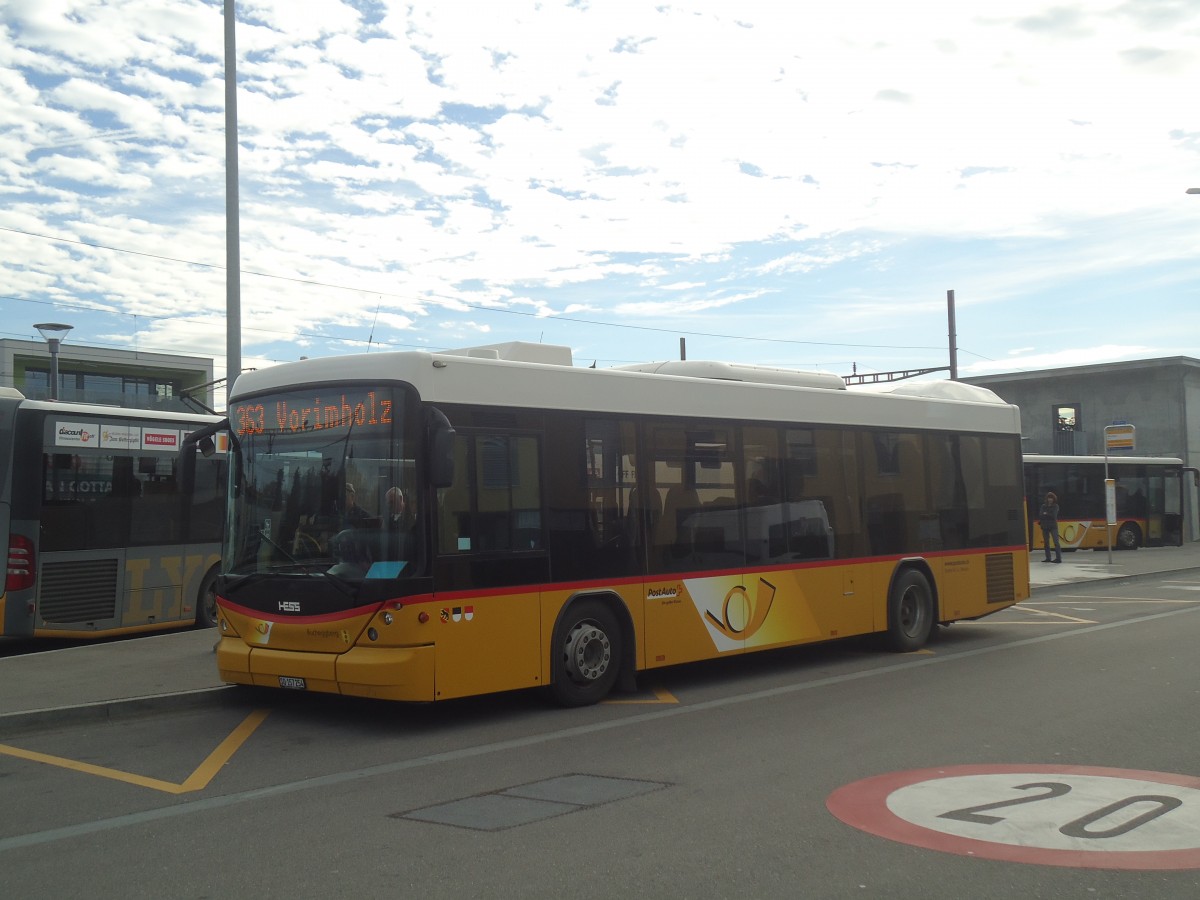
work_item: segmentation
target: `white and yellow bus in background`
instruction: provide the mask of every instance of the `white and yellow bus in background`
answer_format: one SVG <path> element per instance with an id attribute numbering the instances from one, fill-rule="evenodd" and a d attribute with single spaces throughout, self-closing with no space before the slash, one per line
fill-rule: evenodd
<path id="1" fill-rule="evenodd" d="M 877 633 L 898 652 L 919 649 L 937 624 L 981 618 L 1029 596 L 1018 411 L 984 389 L 958 384 L 908 385 L 889 394 L 850 392 L 836 376 L 713 363 L 679 362 L 603 370 L 573 367 L 569 349 L 519 343 L 444 353 L 406 352 L 300 361 L 240 375 L 229 401 L 231 491 L 218 603 L 221 635 L 216 656 L 221 678 L 229 682 L 422 702 L 544 685 L 567 706 L 596 702 L 615 687 L 629 689 L 640 671 L 747 652 Z"/>
<path id="2" fill-rule="evenodd" d="M 7 569 L 0 609 L 0 637 L 89 638 L 216 623 L 214 595 L 228 479 L 224 452 L 198 464 L 193 493 L 181 491 L 180 447 L 187 432 L 220 421 L 219 417 L 135 409 L 84 403 L 30 400 L 12 388 L 0 388 L 0 533 L 7 535 Z"/>
<path id="3" fill-rule="evenodd" d="M 1047 493 L 1056 493 L 1060 509 L 1057 526 L 1063 550 L 1108 549 L 1110 539 L 1107 518 L 1105 486 L 1105 457 L 1099 456 L 1041 455 L 1029 454 L 1024 457 L 1024 467 L 1028 513 L 1030 517 L 1029 544 L 1032 551 L 1044 548 L 1043 530 L 1037 524 L 1037 514 Z M 1107 476 L 1115 481 L 1116 521 L 1112 528 L 1112 547 L 1128 551 L 1140 547 L 1182 546 L 1183 532 L 1184 472 L 1190 472 L 1179 458 L 1122 456 L 1108 458 Z"/>

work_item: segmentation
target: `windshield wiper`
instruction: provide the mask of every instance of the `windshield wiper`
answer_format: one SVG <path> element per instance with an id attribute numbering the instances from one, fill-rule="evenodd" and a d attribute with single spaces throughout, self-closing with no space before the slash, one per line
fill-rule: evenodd
<path id="1" fill-rule="evenodd" d="M 327 570 L 320 573 L 337 588 L 347 596 L 353 598 L 357 596 L 357 590 L 354 584 Z"/>
<path id="2" fill-rule="evenodd" d="M 265 579 L 268 574 L 260 572 L 253 572 L 240 576 L 226 575 L 225 588 L 225 592 L 232 594 L 251 583 Z"/>
<path id="3" fill-rule="evenodd" d="M 263 529 L 259 529 L 260 538 L 268 543 L 279 551 L 287 560 L 293 566 L 307 572 L 322 572 L 321 568 L 319 564 L 310 562 L 306 562 L 296 559 L 288 550 L 278 543 L 268 534 Z M 273 570 L 277 571 L 283 567 L 271 566 Z"/>

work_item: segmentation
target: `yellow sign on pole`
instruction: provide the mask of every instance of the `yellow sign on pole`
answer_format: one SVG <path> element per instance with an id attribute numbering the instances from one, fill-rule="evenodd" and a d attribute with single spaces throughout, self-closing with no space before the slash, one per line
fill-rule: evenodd
<path id="1" fill-rule="evenodd" d="M 1128 424 L 1123 425 L 1113 425 L 1105 426 L 1104 430 L 1106 445 L 1106 450 L 1116 450 L 1120 449 L 1131 450 L 1135 448 L 1135 426 Z"/>

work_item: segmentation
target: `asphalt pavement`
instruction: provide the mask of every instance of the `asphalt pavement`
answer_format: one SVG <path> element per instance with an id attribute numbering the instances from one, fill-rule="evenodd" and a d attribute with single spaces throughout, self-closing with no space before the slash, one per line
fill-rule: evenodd
<path id="1" fill-rule="evenodd" d="M 214 702 L 232 689 L 218 679 L 214 655 L 217 631 L 205 629 L 133 637 L 0 658 L 0 733 L 93 718 L 103 719 L 162 708 L 177 708 Z M 1032 593 L 1065 584 L 1108 579 L 1120 579 L 1200 568 L 1200 542 L 1191 542 L 1179 548 L 1143 548 L 1132 552 L 1082 551 L 1064 553 L 1062 564 L 1042 562 L 1040 552 L 1030 557 Z"/>

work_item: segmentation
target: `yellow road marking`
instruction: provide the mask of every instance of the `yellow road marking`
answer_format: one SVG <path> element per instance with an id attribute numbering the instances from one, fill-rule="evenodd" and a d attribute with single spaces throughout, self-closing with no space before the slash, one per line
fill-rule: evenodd
<path id="1" fill-rule="evenodd" d="M 15 757 L 127 783 L 172 794 L 179 794 L 198 791 L 206 787 L 217 773 L 267 717 L 268 710 L 255 710 L 227 737 L 217 747 L 183 783 L 175 783 L 88 763 L 0 744 L 0 753 Z"/>
<path id="2" fill-rule="evenodd" d="M 654 699 L 647 698 L 625 699 L 607 699 L 601 702 L 606 704 L 615 705 L 660 704 L 675 704 L 679 702 L 674 696 L 665 690 L 660 688 L 654 688 L 653 691 L 655 695 Z"/>

